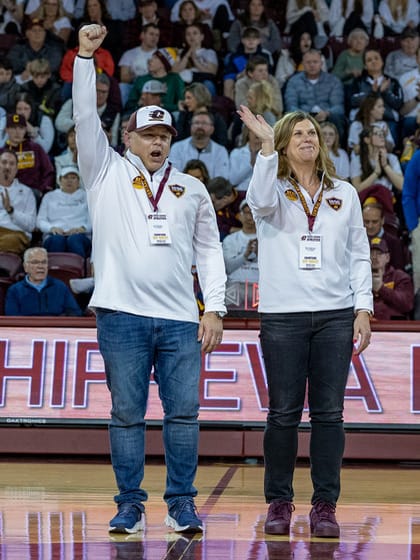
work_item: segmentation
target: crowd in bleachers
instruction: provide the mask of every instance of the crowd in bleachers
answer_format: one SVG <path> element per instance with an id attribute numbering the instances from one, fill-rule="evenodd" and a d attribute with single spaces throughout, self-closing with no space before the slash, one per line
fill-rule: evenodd
<path id="1" fill-rule="evenodd" d="M 368 235 L 371 241 L 375 300 L 379 319 L 420 318 L 414 296 L 420 288 L 420 250 L 416 230 L 420 206 L 418 158 L 412 159 L 420 143 L 419 0 L 160 0 L 2 0 L 0 11 L 0 281 L 0 314 L 4 309 L 7 287 L 25 277 L 25 265 L 11 275 L 5 255 L 12 252 L 21 258 L 29 247 L 44 247 L 49 253 L 77 253 L 86 263 L 82 276 L 90 276 L 91 231 L 82 179 L 78 170 L 72 107 L 72 69 L 77 50 L 77 33 L 81 23 L 99 23 L 107 26 L 107 38 L 95 54 L 98 113 L 112 148 L 123 154 L 127 148 L 125 129 L 130 114 L 142 105 L 159 105 L 169 110 L 178 133 L 170 152 L 170 160 L 179 169 L 200 177 L 209 189 L 215 207 L 226 256 L 229 281 L 236 282 L 252 269 L 250 282 L 255 282 L 257 248 L 248 207 L 243 203 L 260 142 L 243 125 L 235 111 L 242 103 L 273 125 L 286 111 L 303 110 L 315 116 L 339 176 L 350 181 L 359 193 Z M 392 278 L 395 270 L 404 273 L 403 294 L 399 297 L 400 283 Z M 88 299 L 77 296 L 82 308 Z M 242 231 L 233 241 L 229 236 Z M 390 258 L 376 258 L 382 252 Z M 378 273 L 382 259 L 387 261 Z M 64 278 L 70 289 L 70 276 Z"/>

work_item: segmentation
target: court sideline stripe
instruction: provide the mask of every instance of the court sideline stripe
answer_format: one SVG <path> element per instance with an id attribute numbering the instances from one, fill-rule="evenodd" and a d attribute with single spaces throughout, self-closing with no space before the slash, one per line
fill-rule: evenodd
<path id="1" fill-rule="evenodd" d="M 200 515 L 204 517 L 208 515 L 211 511 L 214 506 L 217 502 L 219 498 L 223 493 L 238 470 L 238 466 L 230 466 L 227 470 L 216 485 L 211 493 L 203 505 L 200 509 Z"/>

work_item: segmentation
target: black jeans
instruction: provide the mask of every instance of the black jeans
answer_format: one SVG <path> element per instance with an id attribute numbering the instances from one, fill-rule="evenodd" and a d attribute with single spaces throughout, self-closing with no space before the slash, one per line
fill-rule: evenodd
<path id="1" fill-rule="evenodd" d="M 310 457 L 313 488 L 312 503 L 321 500 L 335 505 L 340 492 L 340 474 L 344 445 L 343 408 L 345 390 L 353 348 L 353 308 L 341 310 L 295 313 L 261 314 L 261 343 L 267 377 L 269 398 L 269 409 L 264 437 L 265 477 L 265 495 L 267 503 L 279 499 L 287 501 L 293 501 L 293 477 L 298 445 L 298 427 L 302 414 L 307 383 L 311 426 Z"/>

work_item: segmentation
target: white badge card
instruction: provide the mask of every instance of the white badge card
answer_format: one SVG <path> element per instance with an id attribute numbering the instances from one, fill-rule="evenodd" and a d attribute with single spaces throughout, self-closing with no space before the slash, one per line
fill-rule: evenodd
<path id="1" fill-rule="evenodd" d="M 306 234 L 301 236 L 300 242 L 299 261 L 299 269 L 321 269 L 321 236 L 319 235 Z"/>
<path id="2" fill-rule="evenodd" d="M 148 215 L 147 218 L 149 237 L 150 243 L 153 245 L 167 245 L 171 244 L 171 235 L 170 237 L 168 218 L 166 214 L 158 213 L 157 212 Z"/>

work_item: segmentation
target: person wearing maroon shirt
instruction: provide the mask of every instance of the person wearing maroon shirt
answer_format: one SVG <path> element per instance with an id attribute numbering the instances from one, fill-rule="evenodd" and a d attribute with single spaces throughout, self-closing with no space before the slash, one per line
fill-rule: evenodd
<path id="1" fill-rule="evenodd" d="M 389 249 L 387 243 L 383 238 L 375 237 L 370 242 L 372 269 L 372 289 L 374 297 L 374 316 L 376 320 L 409 319 L 409 313 L 412 311 L 414 303 L 414 291 L 411 278 L 408 274 L 401 270 L 396 269 L 389 264 L 390 258 Z"/>
<path id="2" fill-rule="evenodd" d="M 210 180 L 207 188 L 210 194 L 216 212 L 217 222 L 220 234 L 221 241 L 229 234 L 242 229 L 242 223 L 239 219 L 241 202 L 244 200 L 246 192 L 241 191 L 237 191 L 225 177 L 218 176 Z"/>
<path id="3" fill-rule="evenodd" d="M 14 151 L 18 158 L 18 170 L 17 177 L 19 181 L 31 188 L 39 201 L 43 193 L 51 190 L 55 188 L 55 170 L 45 150 L 40 145 L 26 137 L 27 129 L 26 119 L 23 115 L 13 114 L 8 114 L 6 124 L 6 131 L 8 138 L 2 152 L 7 150 Z"/>

